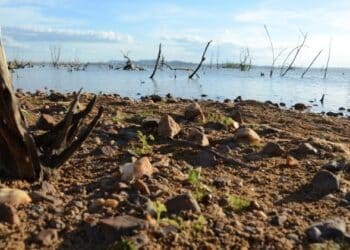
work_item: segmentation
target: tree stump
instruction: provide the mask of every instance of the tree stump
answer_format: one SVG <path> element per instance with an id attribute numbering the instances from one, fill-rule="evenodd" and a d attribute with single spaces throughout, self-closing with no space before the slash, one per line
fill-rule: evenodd
<path id="1" fill-rule="evenodd" d="M 90 101 L 84 110 L 77 112 L 77 107 L 80 95 L 80 91 L 75 97 L 64 119 L 46 133 L 36 136 L 28 127 L 17 101 L 9 72 L 5 53 L 0 39 L 0 174 L 8 177 L 31 180 L 41 180 L 44 168 L 56 168 L 62 165 L 81 145 L 88 136 L 101 116 L 103 111 L 103 107 L 100 107 L 98 113 L 88 125 L 85 130 L 78 135 L 82 122 L 94 107 L 96 100 L 96 96 Z"/>

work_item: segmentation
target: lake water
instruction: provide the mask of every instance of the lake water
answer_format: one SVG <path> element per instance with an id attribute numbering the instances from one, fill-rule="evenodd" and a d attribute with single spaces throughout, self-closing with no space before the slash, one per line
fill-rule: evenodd
<path id="1" fill-rule="evenodd" d="M 204 98 L 223 100 L 227 98 L 233 99 L 240 95 L 244 99 L 252 99 L 263 101 L 283 102 L 290 106 L 299 101 L 313 106 L 312 110 L 316 112 L 327 111 L 338 111 L 339 106 L 350 110 L 350 69 L 330 69 L 326 81 L 322 77 L 322 72 L 318 69 L 312 69 L 302 80 L 300 77 L 302 70 L 298 69 L 289 72 L 286 77 L 282 78 L 276 73 L 272 79 L 268 77 L 269 68 L 258 67 L 246 72 L 242 72 L 236 69 L 215 69 L 203 68 L 199 73 L 200 79 L 188 80 L 186 72 L 178 72 L 175 80 L 173 72 L 168 70 L 158 71 L 153 82 L 149 77 L 152 69 L 148 68 L 144 71 L 109 70 L 107 65 L 91 65 L 84 71 L 76 71 L 70 72 L 65 68 L 55 69 L 50 66 L 29 68 L 16 70 L 12 75 L 15 87 L 30 91 L 41 90 L 45 88 L 60 91 L 75 91 L 83 87 L 84 91 L 94 92 L 117 93 L 123 96 L 138 98 L 143 95 L 157 94 L 163 96 L 170 92 L 174 97 L 199 98 L 203 95 L 208 95 Z M 325 93 L 325 101 L 323 107 L 318 100 Z M 260 76 L 261 71 L 265 73 L 265 77 Z"/>

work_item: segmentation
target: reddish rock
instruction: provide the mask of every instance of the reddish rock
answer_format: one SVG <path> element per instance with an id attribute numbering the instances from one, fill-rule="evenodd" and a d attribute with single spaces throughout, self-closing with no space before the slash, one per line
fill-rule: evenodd
<path id="1" fill-rule="evenodd" d="M 174 119 L 170 116 L 168 115 L 164 115 L 160 120 L 158 128 L 158 135 L 162 137 L 168 138 L 172 138 L 171 139 L 181 131 L 181 128 L 178 123 L 176 123 Z"/>
<path id="2" fill-rule="evenodd" d="M 51 115 L 47 114 L 42 114 L 39 119 L 36 125 L 38 129 L 45 130 L 49 130 L 53 129 L 56 124 L 56 122 L 54 118 Z"/>
<path id="3" fill-rule="evenodd" d="M 53 244 L 54 242 L 58 240 L 58 235 L 57 230 L 53 229 L 46 229 L 42 231 L 36 236 L 36 242 L 45 246 L 49 246 Z"/>
<path id="4" fill-rule="evenodd" d="M 165 205 L 166 205 L 167 210 L 169 213 L 178 214 L 182 211 L 188 211 L 197 212 L 197 213 L 201 212 L 200 208 L 197 202 L 192 196 L 191 194 L 187 193 L 185 194 L 179 195 L 166 201 Z"/>
<path id="5" fill-rule="evenodd" d="M 205 122 L 206 119 L 204 114 L 199 104 L 197 103 L 193 103 L 186 107 L 184 115 L 186 119 L 192 121 L 198 118 L 200 121 Z"/>
<path id="6" fill-rule="evenodd" d="M 5 203 L 0 203 L 0 222 L 5 222 L 11 224 L 19 224 L 20 222 L 19 217 L 18 217 L 16 209 L 12 206 Z"/>

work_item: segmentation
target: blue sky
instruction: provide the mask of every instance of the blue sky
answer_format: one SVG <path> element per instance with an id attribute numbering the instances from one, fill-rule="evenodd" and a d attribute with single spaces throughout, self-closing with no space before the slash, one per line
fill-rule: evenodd
<path id="1" fill-rule="evenodd" d="M 130 56 L 136 59 L 152 59 L 156 56 L 158 44 L 162 42 L 166 59 L 173 60 L 198 61 L 205 43 L 212 39 L 213 45 L 208 52 L 208 58 L 215 58 L 219 52 L 221 62 L 232 61 L 239 61 L 239 55 L 242 48 L 249 47 L 255 64 L 262 65 L 271 64 L 271 52 L 263 25 L 267 24 L 275 46 L 276 53 L 283 49 L 293 49 L 301 39 L 301 31 L 309 34 L 306 46 L 297 62 L 299 66 L 307 65 L 320 49 L 325 49 L 316 64 L 320 66 L 324 66 L 327 56 L 328 45 L 331 38 L 333 43 L 331 66 L 350 66 L 350 1 L 346 0 L 328 1 L 295 0 L 291 1 L 278 0 L 256 0 L 236 1 L 202 0 L 156 1 L 136 0 L 132 1 L 92 0 L 0 0 L 0 24 L 2 28 L 2 37 L 9 58 L 39 61 L 49 61 L 49 47 L 53 45 L 62 47 L 62 58 L 67 61 L 78 59 L 82 61 L 107 61 L 113 59 L 122 59 L 122 51 L 130 51 Z"/>

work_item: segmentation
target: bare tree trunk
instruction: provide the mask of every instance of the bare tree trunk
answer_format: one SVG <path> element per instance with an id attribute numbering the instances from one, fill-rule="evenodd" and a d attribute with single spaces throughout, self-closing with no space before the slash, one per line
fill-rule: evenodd
<path id="1" fill-rule="evenodd" d="M 304 76 L 309 70 L 320 55 L 321 54 L 323 50 L 320 50 L 316 56 L 315 56 L 310 64 L 306 70 L 302 73 L 301 78 L 305 77 Z"/>
<path id="2" fill-rule="evenodd" d="M 328 68 L 330 60 L 331 54 L 332 40 L 330 40 L 329 47 L 328 56 L 326 65 L 323 78 L 325 79 L 327 78 Z"/>
<path id="3" fill-rule="evenodd" d="M 161 44 L 160 42 L 159 47 L 158 54 L 155 65 L 154 69 L 150 77 L 152 80 L 157 70 L 161 55 Z"/>
<path id="4" fill-rule="evenodd" d="M 287 74 L 289 70 L 291 70 L 300 52 L 304 45 L 307 38 L 307 34 L 305 34 L 302 42 L 297 48 L 297 50 L 293 59 L 287 68 L 281 75 L 283 77 Z"/>
<path id="5" fill-rule="evenodd" d="M 265 30 L 267 34 L 270 44 L 272 52 L 272 62 L 269 76 L 272 77 L 273 75 L 275 60 L 275 54 L 273 45 L 272 40 L 266 25 L 264 25 Z"/>
<path id="6" fill-rule="evenodd" d="M 92 99 L 85 109 L 80 112 L 76 112 L 80 93 L 75 97 L 65 118 L 52 129 L 46 133 L 36 136 L 29 130 L 16 98 L 8 70 L 5 54 L 1 41 L 0 42 L 0 169 L 3 174 L 10 177 L 22 179 L 33 180 L 41 179 L 43 170 L 47 167 L 54 168 L 63 164 L 81 145 L 95 126 L 103 111 L 102 106 L 98 113 L 87 127 L 87 129 L 78 136 L 77 135 L 82 124 L 82 120 L 91 112 L 96 100 L 96 96 Z"/>
<path id="7" fill-rule="evenodd" d="M 211 39 L 207 44 L 203 52 L 201 60 L 197 67 L 192 73 L 189 77 L 190 80 L 191 78 L 192 80 L 193 76 L 195 76 L 205 60 L 206 60 L 205 56 L 208 48 L 212 41 Z"/>
<path id="8" fill-rule="evenodd" d="M 53 67 L 58 68 L 61 55 L 61 47 L 57 46 L 50 46 L 50 50 L 51 58 L 53 66 Z"/>

